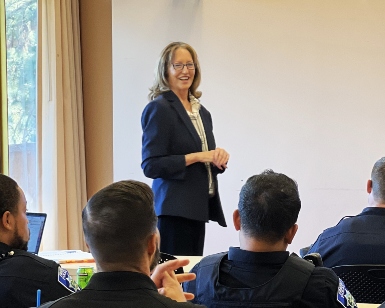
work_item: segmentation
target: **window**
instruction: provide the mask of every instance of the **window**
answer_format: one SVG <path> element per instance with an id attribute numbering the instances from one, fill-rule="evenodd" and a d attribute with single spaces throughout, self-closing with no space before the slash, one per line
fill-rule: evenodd
<path id="1" fill-rule="evenodd" d="M 37 209 L 36 203 L 37 181 L 37 160 L 36 141 L 37 131 L 36 127 L 37 93 L 37 31 L 38 27 L 37 10 L 37 0 L 5 0 L 6 26 L 7 70 L 8 114 L 8 134 L 9 156 L 9 175 L 16 180 L 25 193 L 28 201 L 28 209 L 32 211 Z"/>

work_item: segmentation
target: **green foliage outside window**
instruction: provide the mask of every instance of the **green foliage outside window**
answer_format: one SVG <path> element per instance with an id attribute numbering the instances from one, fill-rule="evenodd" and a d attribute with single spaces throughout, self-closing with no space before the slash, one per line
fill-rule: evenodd
<path id="1" fill-rule="evenodd" d="M 37 0 L 5 0 L 6 14 L 6 34 L 7 56 L 7 78 L 8 100 L 8 130 L 9 144 L 36 143 L 36 83 L 37 39 L 37 31 L 38 27 L 37 18 Z"/>

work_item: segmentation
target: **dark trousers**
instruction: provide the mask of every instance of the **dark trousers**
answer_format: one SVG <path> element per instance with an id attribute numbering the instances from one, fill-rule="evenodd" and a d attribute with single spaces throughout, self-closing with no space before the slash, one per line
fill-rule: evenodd
<path id="1" fill-rule="evenodd" d="M 198 256 L 202 256 L 203 252 L 205 233 L 205 222 L 187 219 L 182 217 L 162 215 L 158 217 L 158 227 L 161 239 L 160 251 L 166 253 L 173 255 Z"/>

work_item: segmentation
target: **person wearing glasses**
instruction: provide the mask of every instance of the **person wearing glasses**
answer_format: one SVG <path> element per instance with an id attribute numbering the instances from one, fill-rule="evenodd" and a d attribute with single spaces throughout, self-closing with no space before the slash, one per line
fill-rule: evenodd
<path id="1" fill-rule="evenodd" d="M 203 255 L 205 232 L 205 223 L 210 220 L 218 222 L 221 226 L 226 227 L 226 222 L 224 216 L 218 191 L 217 174 L 226 171 L 229 155 L 226 150 L 216 147 L 213 131 L 213 125 L 210 112 L 200 102 L 201 92 L 197 90 L 201 79 L 201 72 L 196 51 L 189 45 L 182 42 L 173 42 L 166 46 L 161 53 L 155 72 L 154 85 L 150 88 L 149 101 L 142 114 L 141 121 L 143 131 L 142 140 L 142 168 L 145 176 L 154 179 L 152 186 L 155 196 L 155 207 L 158 218 L 158 228 L 162 238 L 160 251 L 174 255 Z"/>

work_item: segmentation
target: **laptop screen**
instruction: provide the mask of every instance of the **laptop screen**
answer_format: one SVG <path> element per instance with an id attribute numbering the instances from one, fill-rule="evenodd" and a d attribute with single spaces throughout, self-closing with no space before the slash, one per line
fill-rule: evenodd
<path id="1" fill-rule="evenodd" d="M 27 217 L 29 222 L 30 238 L 28 244 L 28 252 L 30 252 L 36 254 L 38 253 L 40 246 L 44 228 L 47 215 L 48 214 L 42 213 L 33 213 L 27 212 Z"/>

